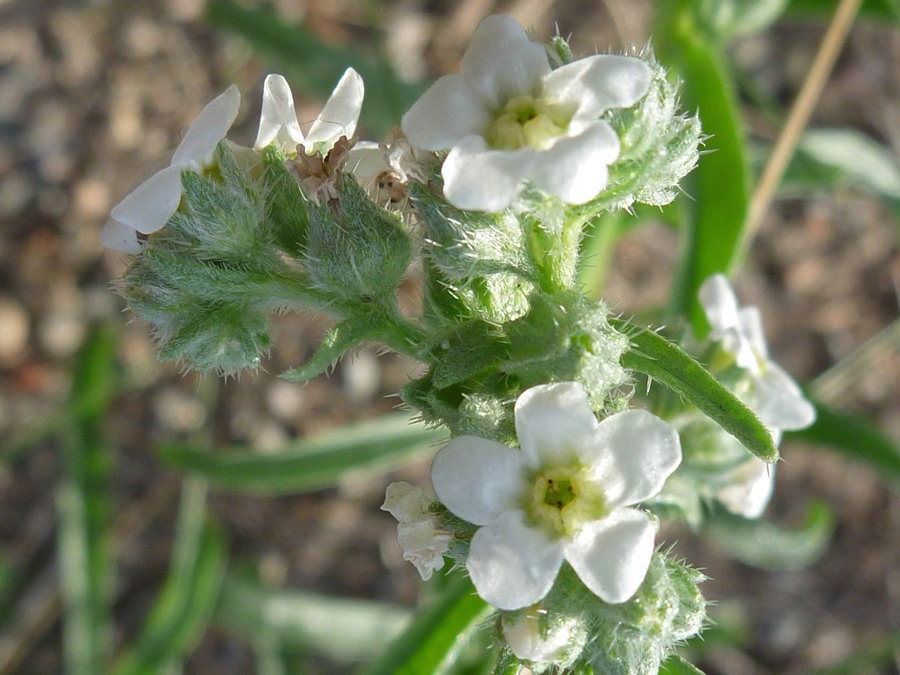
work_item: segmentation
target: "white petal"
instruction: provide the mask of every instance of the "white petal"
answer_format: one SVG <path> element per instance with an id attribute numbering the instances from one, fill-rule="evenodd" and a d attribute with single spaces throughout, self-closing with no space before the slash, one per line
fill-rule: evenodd
<path id="1" fill-rule="evenodd" d="M 519 183 L 529 170 L 538 152 L 531 147 L 512 151 L 490 150 L 480 136 L 468 136 L 458 143 L 448 154 L 442 166 L 442 175 L 444 179 L 444 195 L 451 204 L 462 209 L 499 212 L 509 206 L 517 196 Z"/>
<path id="2" fill-rule="evenodd" d="M 576 116 L 581 119 L 595 119 L 609 108 L 628 108 L 641 99 L 648 91 L 651 78 L 650 68 L 638 58 L 606 54 L 588 57 L 563 66 L 548 74 L 544 79 L 544 96 L 548 99 L 576 109 Z"/>
<path id="3" fill-rule="evenodd" d="M 231 86 L 205 106 L 187 132 L 172 157 L 171 166 L 201 165 L 207 162 L 218 144 L 226 135 L 237 115 L 240 102 L 240 94 L 236 84 Z"/>
<path id="4" fill-rule="evenodd" d="M 761 516 L 770 500 L 774 486 L 774 477 L 775 465 L 766 463 L 754 456 L 724 476 L 725 486 L 715 492 L 715 496 L 729 511 L 747 518 L 757 518 Z"/>
<path id="5" fill-rule="evenodd" d="M 360 75 L 352 68 L 347 68 L 319 115 L 312 125 L 306 138 L 306 142 L 311 146 L 321 144 L 330 148 L 338 138 L 344 136 L 351 138 L 355 132 L 361 109 L 364 95 L 364 84 Z"/>
<path id="6" fill-rule="evenodd" d="M 258 133 L 253 148 L 258 151 L 275 142 L 284 153 L 295 153 L 297 145 L 305 141 L 297 119 L 292 93 L 287 80 L 280 74 L 268 74 L 265 80 Z"/>
<path id="7" fill-rule="evenodd" d="M 768 348 L 766 342 L 760 310 L 754 306 L 748 306 L 738 309 L 738 324 L 740 332 L 749 345 L 757 359 L 767 360 L 768 356 Z M 744 367 L 750 367 L 742 364 L 738 363 Z"/>
<path id="8" fill-rule="evenodd" d="M 571 464 L 580 458 L 579 448 L 594 439 L 598 424 L 589 404 L 586 392 L 577 381 L 533 386 L 522 393 L 515 403 L 515 423 L 519 443 L 531 466 L 535 468 L 547 465 Z"/>
<path id="9" fill-rule="evenodd" d="M 550 539 L 540 530 L 526 526 L 524 512 L 512 511 L 504 514 L 491 524 L 478 530 L 473 537 L 467 562 L 467 569 L 478 593 L 482 598 L 499 609 L 514 610 L 533 604 L 545 596 L 552 586 L 562 561 L 562 543 Z"/>
<path id="10" fill-rule="evenodd" d="M 527 609 L 514 623 L 508 618 L 515 615 L 506 615 L 501 618 L 501 627 L 503 635 L 513 654 L 519 658 L 539 663 L 550 663 L 558 661 L 584 644 L 584 632 L 575 619 L 568 619 L 552 625 L 546 635 L 541 634 L 538 614 Z"/>
<path id="11" fill-rule="evenodd" d="M 485 99 L 494 110 L 501 108 L 510 98 L 525 94 L 536 95 L 540 93 L 541 79 L 551 71 L 544 46 L 530 40 L 522 27 L 511 16 L 493 15 L 483 19 L 475 31 L 460 65 L 460 72 L 474 89 Z"/>
<path id="12" fill-rule="evenodd" d="M 112 219 L 141 233 L 149 234 L 163 228 L 179 206 L 181 195 L 181 171 L 179 167 L 172 166 L 158 172 L 142 183 L 124 198 L 111 212 Z"/>
<path id="13" fill-rule="evenodd" d="M 565 545 L 565 557 L 581 580 L 593 593 L 606 602 L 614 604 L 625 602 L 633 596 L 645 578 L 653 552 L 655 535 L 653 526 L 646 514 L 631 508 L 619 508 L 603 519 L 586 524 L 574 539 Z"/>
<path id="14" fill-rule="evenodd" d="M 454 74 L 441 77 L 426 91 L 402 117 L 401 127 L 411 146 L 427 150 L 439 150 L 449 148 L 455 145 L 467 136 L 482 134 L 492 119 L 491 115 L 485 103 L 467 83 L 463 75 Z"/>
<path id="15" fill-rule="evenodd" d="M 391 168 L 387 160 L 385 151 L 377 143 L 369 141 L 358 141 L 349 151 L 345 167 L 348 172 L 352 173 L 359 179 L 373 179 L 381 173 Z"/>
<path id="16" fill-rule="evenodd" d="M 714 331 L 721 331 L 738 326 L 738 302 L 733 289 L 724 274 L 716 274 L 709 277 L 701 284 L 698 294 L 699 301 L 710 325 Z"/>
<path id="17" fill-rule="evenodd" d="M 767 427 L 780 431 L 802 429 L 813 423 L 816 416 L 815 408 L 803 395 L 802 391 L 788 373 L 775 363 L 770 361 L 765 366 L 760 376 L 755 379 L 756 389 L 751 407 Z"/>
<path id="18" fill-rule="evenodd" d="M 423 490 L 404 481 L 398 481 L 388 485 L 385 492 L 385 500 L 380 509 L 388 512 L 401 523 L 408 523 L 415 520 L 425 519 L 429 517 L 428 508 L 430 500 L 426 498 Z"/>
<path id="19" fill-rule="evenodd" d="M 431 471 L 433 486 L 440 501 L 455 515 L 476 525 L 484 525 L 492 521 L 504 512 L 517 507 L 524 483 L 525 457 L 520 451 L 495 442 L 473 436 L 460 436 L 453 439 L 436 454 Z"/>
<path id="20" fill-rule="evenodd" d="M 541 189 L 570 204 L 580 204 L 591 200 L 605 187 L 608 177 L 607 166 L 616 160 L 619 152 L 619 140 L 613 129 L 604 121 L 598 121 L 588 126 L 585 131 L 575 137 L 562 137 L 550 148 L 540 153 L 527 176 Z"/>
<path id="21" fill-rule="evenodd" d="M 614 506 L 634 504 L 651 498 L 658 494 L 669 475 L 674 472 L 681 460 L 680 439 L 675 429 L 666 422 L 645 410 L 634 409 L 610 416 L 600 422 L 594 441 L 582 454 L 584 461 L 594 468 L 593 472 L 599 484 L 603 486 L 608 506 Z"/>
<path id="22" fill-rule="evenodd" d="M 135 229 L 121 223 L 112 218 L 109 218 L 101 231 L 99 238 L 100 244 L 109 249 L 129 254 L 137 254 L 141 252 L 141 246 L 137 238 Z"/>

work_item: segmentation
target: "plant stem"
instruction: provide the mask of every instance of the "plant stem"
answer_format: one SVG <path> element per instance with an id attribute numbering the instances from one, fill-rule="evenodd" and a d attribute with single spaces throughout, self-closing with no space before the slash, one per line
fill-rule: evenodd
<path id="1" fill-rule="evenodd" d="M 749 203 L 747 216 L 739 248 L 739 254 L 734 258 L 731 268 L 732 272 L 738 268 L 762 222 L 782 176 L 814 109 L 863 0 L 841 0 L 833 16 L 808 74 L 778 138 Z"/>

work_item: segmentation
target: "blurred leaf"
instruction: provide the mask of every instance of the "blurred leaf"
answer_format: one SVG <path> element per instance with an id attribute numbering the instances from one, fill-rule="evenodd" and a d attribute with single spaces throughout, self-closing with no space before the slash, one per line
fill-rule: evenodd
<path id="1" fill-rule="evenodd" d="M 900 0 L 867 0 L 861 5 L 860 16 L 873 19 L 895 21 L 900 20 Z M 805 15 L 826 18 L 834 13 L 839 0 L 790 0 L 788 7 L 788 12 L 794 15 Z"/>
<path id="2" fill-rule="evenodd" d="M 181 503 L 171 557 L 169 573 L 133 645 L 118 661 L 113 671 L 115 675 L 140 675 L 159 672 L 184 658 L 200 638 L 210 621 L 221 588 L 226 562 L 226 550 L 222 534 L 208 522 L 205 509 L 206 488 L 204 483 L 189 479 L 184 482 Z"/>
<path id="3" fill-rule="evenodd" d="M 813 499 L 808 505 L 804 522 L 797 530 L 788 530 L 762 519 L 747 519 L 720 509 L 707 520 L 705 532 L 715 541 L 726 549 L 738 560 L 754 567 L 770 570 L 786 570 L 803 568 L 818 560 L 827 546 L 835 526 L 835 517 L 828 504 Z"/>
<path id="4" fill-rule="evenodd" d="M 822 404 L 814 401 L 816 408 L 816 421 L 810 426 L 803 430 L 788 432 L 784 435 L 785 440 L 794 440 L 828 447 L 842 453 L 851 459 L 869 465 L 887 482 L 895 488 L 900 487 L 900 447 L 874 425 L 871 421 L 859 416 L 833 410 Z"/>
<path id="5" fill-rule="evenodd" d="M 94 328 L 77 355 L 66 419 L 59 432 L 62 449 L 62 474 L 57 489 L 57 559 L 61 597 L 64 669 L 66 673 L 92 675 L 103 671 L 108 651 L 109 609 L 111 598 L 111 567 L 109 547 L 109 491 L 110 456 L 101 432 L 102 421 L 112 390 L 113 376 L 114 336 L 104 328 Z"/>
<path id="6" fill-rule="evenodd" d="M 279 18 L 271 6 L 263 5 L 257 8 L 245 8 L 230 0 L 211 0 L 207 5 L 207 17 L 212 24 L 242 37 L 264 58 L 301 90 L 324 101 L 328 98 L 346 68 L 352 66 L 363 78 L 366 91 L 360 121 L 379 138 L 400 123 L 401 116 L 424 91 L 423 86 L 406 82 L 400 79 L 386 60 L 370 58 L 352 47 L 339 47 L 325 43 L 304 25 L 288 25 Z"/>
<path id="7" fill-rule="evenodd" d="M 684 398 L 717 423 L 763 461 L 772 462 L 778 458 L 778 452 L 767 429 L 751 410 L 719 382 L 695 360 L 676 345 L 650 330 L 640 329 L 622 320 L 610 319 L 611 326 L 628 335 L 631 343 L 629 351 L 623 356 L 623 363 L 626 367 L 645 374 L 665 385 Z"/>
<path id="8" fill-rule="evenodd" d="M 781 195 L 806 195 L 812 192 L 832 191 L 843 184 L 864 189 L 884 198 L 894 207 L 900 205 L 900 162 L 891 151 L 870 137 L 856 130 L 847 128 L 807 130 L 799 144 L 798 150 L 788 167 L 779 189 Z"/>
<path id="9" fill-rule="evenodd" d="M 625 210 L 602 212 L 588 224 L 580 245 L 578 273 L 578 284 L 587 296 L 595 300 L 599 300 L 605 282 L 615 245 L 626 231 L 638 221 Z"/>
<path id="10" fill-rule="evenodd" d="M 724 43 L 746 35 L 763 31 L 778 19 L 786 10 L 789 0 L 696 0 L 700 21 L 711 38 Z"/>
<path id="11" fill-rule="evenodd" d="M 687 218 L 684 228 L 682 249 L 677 276 L 672 288 L 671 309 L 676 316 L 687 315 L 696 335 L 704 336 L 709 327 L 697 300 L 699 285 L 709 276 L 718 272 L 728 272 L 735 264 L 747 210 L 747 180 L 744 142 L 733 82 L 727 69 L 728 57 L 703 38 L 693 19 L 690 4 L 676 0 L 664 0 L 659 3 L 655 25 L 655 42 L 661 61 L 683 80 L 681 91 L 684 108 L 698 110 L 704 134 L 708 136 L 698 166 L 685 182 L 684 188 L 691 200 L 683 205 Z"/>
<path id="12" fill-rule="evenodd" d="M 370 421 L 330 430 L 310 440 L 302 440 L 280 452 L 263 454 L 252 450 L 222 449 L 213 452 L 189 446 L 172 444 L 162 446 L 159 451 L 161 460 L 176 468 L 201 475 L 215 484 L 217 488 L 259 494 L 294 494 L 318 489 L 335 484 L 349 471 L 376 469 L 434 446 L 447 438 L 446 431 L 426 427 L 421 424 L 412 424 L 408 413 L 390 415 Z"/>
<path id="13" fill-rule="evenodd" d="M 452 665 L 456 653 L 465 643 L 467 639 L 494 610 L 476 594 L 470 580 L 462 575 L 456 575 L 455 579 L 434 604 L 419 613 L 408 627 L 382 654 L 376 661 L 362 671 L 362 675 L 441 675 Z"/>
<path id="14" fill-rule="evenodd" d="M 680 656 L 676 654 L 667 659 L 660 667 L 659 671 L 660 675 L 704 675 L 702 671 L 688 662 Z"/>
<path id="15" fill-rule="evenodd" d="M 217 622 L 253 640 L 260 635 L 280 647 L 301 648 L 339 662 L 359 662 L 376 655 L 408 625 L 413 613 L 407 609 L 367 600 L 331 597 L 315 593 L 268 588 L 260 583 L 234 574 L 227 578 L 217 612 Z"/>

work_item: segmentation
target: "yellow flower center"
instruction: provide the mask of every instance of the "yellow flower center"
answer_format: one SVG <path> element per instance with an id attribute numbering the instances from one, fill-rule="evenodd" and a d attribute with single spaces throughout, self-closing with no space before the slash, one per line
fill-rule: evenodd
<path id="1" fill-rule="evenodd" d="M 515 150 L 527 145 L 539 149 L 546 149 L 552 140 L 563 134 L 566 130 L 573 114 L 562 107 L 528 95 L 522 95 L 509 100 L 485 132 L 485 139 L 490 147 L 500 150 Z"/>
<path id="2" fill-rule="evenodd" d="M 582 468 L 563 467 L 543 470 L 534 477 L 529 503 L 526 506 L 526 510 L 537 523 L 555 537 L 570 537 L 577 533 L 585 523 L 599 519 L 608 514 L 603 493 L 600 488 L 586 473 Z"/>

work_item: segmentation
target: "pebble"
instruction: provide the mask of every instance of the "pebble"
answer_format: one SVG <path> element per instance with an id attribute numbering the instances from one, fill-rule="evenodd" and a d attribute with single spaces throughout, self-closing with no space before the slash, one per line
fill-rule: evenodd
<path id="1" fill-rule="evenodd" d="M 154 412 L 160 425 L 169 430 L 178 433 L 188 433 L 197 431 L 202 427 L 207 418 L 207 410 L 205 405 L 195 396 L 174 387 L 170 387 L 162 391 L 155 396 L 153 403 Z"/>
<path id="2" fill-rule="evenodd" d="M 345 394 L 350 402 L 359 403 L 369 401 L 379 392 L 381 381 L 381 370 L 376 356 L 370 349 L 360 349 L 356 356 L 349 356 L 342 361 L 340 375 Z"/>
<path id="3" fill-rule="evenodd" d="M 24 358 L 30 331 L 30 319 L 25 309 L 16 299 L 9 297 L 1 297 L 0 302 L 0 342 L 0 367 L 8 368 L 19 364 Z"/>

